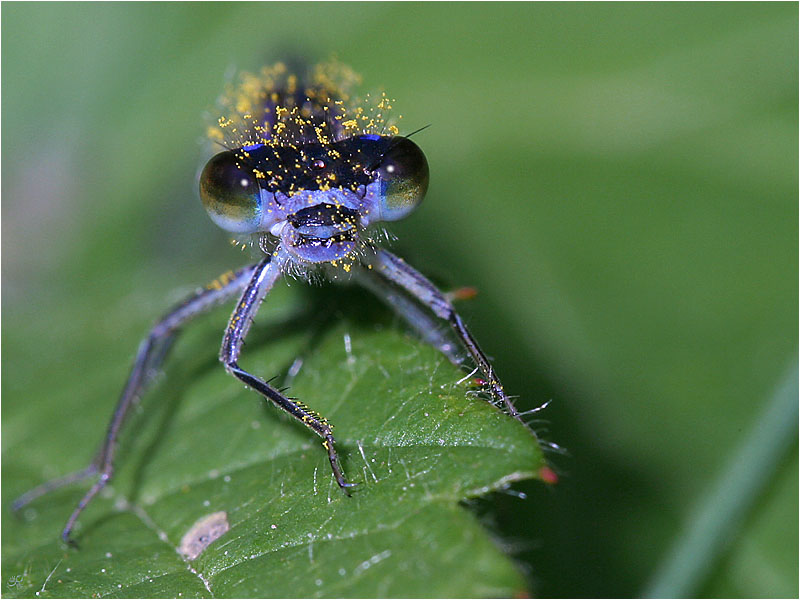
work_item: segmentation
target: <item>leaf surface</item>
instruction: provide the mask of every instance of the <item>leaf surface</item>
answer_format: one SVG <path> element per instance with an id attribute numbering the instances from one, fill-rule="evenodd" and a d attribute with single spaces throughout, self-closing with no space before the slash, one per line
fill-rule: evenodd
<path id="1" fill-rule="evenodd" d="M 38 596 L 207 597 L 509 596 L 524 590 L 523 578 L 459 502 L 534 476 L 543 462 L 535 437 L 468 387 L 461 371 L 373 309 L 359 319 L 352 304 L 360 299 L 371 305 L 367 296 L 319 291 L 325 305 L 350 304 L 328 312 L 283 288 L 266 304 L 241 361 L 244 367 L 268 376 L 302 364 L 289 390 L 333 422 L 345 473 L 357 486 L 349 498 L 337 488 L 319 439 L 224 373 L 215 360 L 216 340 L 208 319 L 181 339 L 165 374 L 145 397 L 125 436 L 113 486 L 81 515 L 75 535 L 80 549 L 67 549 L 59 542 L 59 530 L 86 486 L 75 485 L 33 502 L 21 520 L 5 519 L 3 572 L 6 582 L 21 574 L 21 582 L 6 591 L 8 596 Z M 183 536 L 201 517 L 224 510 L 230 530 L 192 561 L 177 553 Z M 90 446 L 102 432 L 86 430 L 78 446 Z M 64 441 L 68 433 L 55 429 L 46 436 Z M 28 472 L 18 479 L 33 482 Z M 17 454 L 21 444 L 6 451 Z"/>

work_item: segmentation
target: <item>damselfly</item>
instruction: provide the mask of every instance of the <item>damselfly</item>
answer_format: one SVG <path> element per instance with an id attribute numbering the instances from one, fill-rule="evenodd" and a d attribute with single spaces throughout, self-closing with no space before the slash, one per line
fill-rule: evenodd
<path id="1" fill-rule="evenodd" d="M 364 285 L 392 306 L 420 335 L 458 365 L 471 361 L 480 383 L 512 417 L 522 420 L 486 357 L 445 294 L 411 266 L 378 244 L 381 223 L 405 218 L 422 202 L 428 188 L 429 170 L 425 155 L 409 135 L 403 136 L 390 118 L 392 101 L 385 95 L 357 102 L 350 93 L 358 77 L 339 63 L 320 64 L 298 77 L 280 63 L 257 74 L 244 74 L 220 101 L 223 114 L 209 129 L 209 137 L 225 149 L 209 159 L 200 177 L 200 195 L 207 213 L 218 226 L 253 244 L 260 256 L 256 263 L 223 276 L 188 297 L 159 320 L 141 344 L 100 449 L 92 463 L 86 469 L 42 484 L 14 502 L 17 509 L 46 493 L 76 481 L 97 476 L 97 480 L 74 509 L 61 534 L 67 543 L 79 515 L 112 478 L 119 433 L 149 379 L 162 363 L 178 331 L 194 317 L 235 296 L 239 298 L 226 329 L 219 357 L 228 372 L 320 436 L 336 481 L 347 494 L 351 486 L 340 467 L 332 426 L 323 416 L 239 365 L 243 342 L 261 302 L 281 276 L 352 281 Z M 440 322 L 449 323 L 449 334 L 438 327 Z"/>

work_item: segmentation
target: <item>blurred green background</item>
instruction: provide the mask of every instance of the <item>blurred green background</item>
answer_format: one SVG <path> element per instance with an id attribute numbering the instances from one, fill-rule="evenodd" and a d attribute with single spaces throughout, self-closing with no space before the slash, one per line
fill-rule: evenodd
<path id="1" fill-rule="evenodd" d="M 138 339 L 157 315 L 180 294 L 247 260 L 206 217 L 196 197 L 195 177 L 202 161 L 203 112 L 212 108 L 228 73 L 299 55 L 315 60 L 335 56 L 363 75 L 366 90 L 385 89 L 396 101 L 406 132 L 431 124 L 416 139 L 428 156 L 432 174 L 429 196 L 417 214 L 395 227 L 397 250 L 422 271 L 449 285 L 475 285 L 481 293 L 462 310 L 507 385 L 527 409 L 552 399 L 539 426 L 568 453 L 551 457 L 562 479 L 553 490 L 536 483 L 516 486 L 528 499 L 501 494 L 480 504 L 486 522 L 530 577 L 532 594 L 550 596 L 633 596 L 646 594 L 698 514 L 713 514 L 720 496 L 712 496 L 725 472 L 739 475 L 722 499 L 752 498 L 723 531 L 721 543 L 690 560 L 701 573 L 677 594 L 711 596 L 798 596 L 798 462 L 796 401 L 798 229 L 798 8 L 796 4 L 675 4 L 4 4 L 2 16 L 2 370 L 3 464 L 47 464 L 53 476 L 84 464 L 103 425 Z M 74 404 L 56 407 L 38 401 L 53 385 L 82 390 Z M 48 446 L 47 433 L 56 427 L 73 433 L 76 449 Z M 81 388 L 82 375 L 100 369 L 103 389 Z M 783 431 L 760 420 L 773 398 Z M 748 462 L 747 439 L 757 448 L 775 446 L 760 461 Z M 3 478 L 3 510 L 21 488 Z M 775 392 L 786 380 L 795 399 L 787 406 Z M 35 436 L 6 424 L 31 422 Z"/>

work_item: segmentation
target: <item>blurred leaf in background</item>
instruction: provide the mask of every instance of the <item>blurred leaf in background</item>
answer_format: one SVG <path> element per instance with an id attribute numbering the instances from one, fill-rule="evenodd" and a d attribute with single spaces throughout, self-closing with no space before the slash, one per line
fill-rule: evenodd
<path id="1" fill-rule="evenodd" d="M 539 424 L 569 455 L 552 457 L 562 476 L 558 487 L 516 484 L 528 499 L 501 493 L 473 506 L 528 575 L 532 593 L 547 596 L 635 596 L 647 593 L 718 490 L 745 500 L 722 540 L 693 562 L 704 561 L 686 596 L 798 596 L 798 462 L 796 400 L 788 404 L 797 357 L 798 8 L 796 4 L 402 4 L 3 5 L 2 28 L 3 515 L 13 495 L 39 480 L 84 466 L 102 429 L 139 337 L 170 301 L 224 270 L 247 261 L 207 219 L 195 198 L 195 176 L 202 162 L 202 121 L 232 68 L 253 69 L 291 54 L 317 59 L 334 55 L 363 74 L 367 90 L 383 86 L 396 101 L 406 132 L 431 124 L 417 139 L 429 158 L 432 176 L 428 198 L 416 215 L 395 227 L 397 252 L 445 285 L 476 285 L 481 295 L 464 308 L 468 322 L 525 409 L 553 400 Z M 751 439 L 780 441 L 729 488 L 720 486 Z M 191 347 L 212 364 L 219 340 L 210 319 Z M 782 436 L 759 433 L 775 397 L 790 430 Z"/>

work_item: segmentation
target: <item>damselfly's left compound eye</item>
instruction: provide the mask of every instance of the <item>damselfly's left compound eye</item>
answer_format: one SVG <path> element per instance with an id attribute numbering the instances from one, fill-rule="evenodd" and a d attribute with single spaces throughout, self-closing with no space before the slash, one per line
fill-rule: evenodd
<path id="1" fill-rule="evenodd" d="M 245 167 L 235 151 L 230 150 L 218 154 L 211 158 L 204 168 L 200 178 L 200 195 L 204 206 L 212 220 L 223 229 L 236 233 L 252 233 L 258 230 L 261 220 L 262 205 L 259 188 L 252 170 Z"/>
<path id="2" fill-rule="evenodd" d="M 391 144 L 373 171 L 381 183 L 380 220 L 392 221 L 404 218 L 416 208 L 425 196 L 429 182 L 429 170 L 427 161 L 421 149 L 413 141 L 403 137 L 396 137 L 391 139 Z"/>

